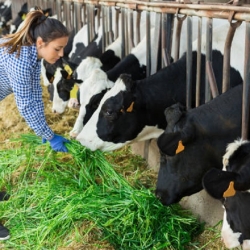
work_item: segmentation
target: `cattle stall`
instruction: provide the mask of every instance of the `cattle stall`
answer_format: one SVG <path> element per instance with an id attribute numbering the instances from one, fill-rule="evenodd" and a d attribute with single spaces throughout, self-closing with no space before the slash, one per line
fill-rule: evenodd
<path id="1" fill-rule="evenodd" d="M 146 35 L 147 43 L 146 50 L 147 76 L 154 74 L 159 69 L 168 65 L 173 61 L 177 61 L 185 50 L 187 54 L 187 70 L 185 73 L 187 77 L 186 90 L 186 105 L 187 109 L 191 109 L 191 100 L 195 100 L 196 106 L 200 105 L 199 95 L 200 83 L 197 79 L 196 96 L 191 96 L 190 88 L 192 63 L 191 53 L 195 46 L 198 55 L 197 60 L 201 58 L 201 50 L 205 51 L 206 57 L 206 101 L 210 100 L 218 95 L 216 83 L 214 78 L 211 54 L 213 47 L 213 32 L 217 22 L 223 21 L 228 24 L 228 28 L 220 38 L 223 45 L 222 50 L 224 54 L 223 71 L 223 93 L 229 88 L 229 66 L 237 52 L 232 43 L 237 39 L 241 41 L 241 46 L 243 50 L 243 56 L 238 55 L 238 59 L 241 63 L 240 66 L 237 62 L 237 69 L 241 72 L 243 80 L 242 123 L 242 139 L 249 139 L 249 131 L 248 127 L 249 121 L 250 62 L 249 53 L 250 46 L 249 42 L 250 36 L 250 1 L 238 1 L 240 0 L 214 2 L 210 1 L 161 1 L 105 0 L 101 1 L 89 0 L 27 0 L 28 8 L 39 6 L 43 9 L 52 8 L 53 14 L 66 25 L 69 30 L 79 31 L 83 25 L 88 24 L 88 41 L 91 42 L 97 33 L 97 28 L 101 26 L 103 33 L 102 46 L 103 52 L 119 35 L 122 40 L 122 57 L 128 55 L 132 49 L 141 41 L 144 35 Z M 154 140 L 133 144 L 132 148 L 135 153 L 143 156 L 153 168 L 157 169 L 159 162 L 159 153 Z M 14 19 L 25 0 L 12 0 L 12 16 Z M 244 26 L 244 37 L 237 36 L 237 28 Z M 200 203 L 204 204 L 208 197 L 204 197 L 203 193 L 202 198 L 195 199 L 196 205 Z M 197 63 L 197 77 L 200 73 L 199 63 Z M 196 213 L 204 213 L 204 207 Z M 216 221 L 209 221 L 211 217 L 205 219 L 212 224 Z M 188 201 L 184 201 L 183 206 L 187 205 Z M 154 28 L 153 35 L 150 28 Z M 209 204 L 214 203 L 210 199 Z"/>

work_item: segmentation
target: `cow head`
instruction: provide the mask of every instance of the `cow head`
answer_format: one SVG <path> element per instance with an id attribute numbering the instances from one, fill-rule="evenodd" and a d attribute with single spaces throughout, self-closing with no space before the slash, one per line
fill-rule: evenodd
<path id="1" fill-rule="evenodd" d="M 70 98 L 70 93 L 73 88 L 75 84 L 80 84 L 83 82 L 80 80 L 72 78 L 72 73 L 69 73 L 68 68 L 67 70 L 59 68 L 58 68 L 55 74 L 55 77 L 53 81 L 53 84 L 49 85 L 49 90 L 51 98 L 53 102 L 52 109 L 53 113 L 58 113 L 60 114 L 64 112 Z"/>
<path id="2" fill-rule="evenodd" d="M 226 146 L 228 142 L 239 135 L 241 130 L 241 102 L 242 86 L 238 86 L 215 98 L 209 102 L 196 108 L 185 111 L 183 107 L 178 104 L 173 105 L 167 108 L 165 113 L 168 124 L 164 133 L 158 137 L 157 143 L 161 154 L 160 169 L 158 175 L 156 190 L 156 195 L 164 205 L 169 205 L 180 201 L 184 196 L 188 196 L 202 190 L 202 179 L 205 173 L 211 168 L 222 169 L 221 160 Z M 235 101 L 236 95 L 239 100 Z"/>
<path id="3" fill-rule="evenodd" d="M 204 169 L 209 167 L 204 165 L 201 169 L 196 166 L 201 164 L 201 159 L 198 157 L 190 157 L 196 155 L 196 147 L 200 147 L 200 142 L 196 136 L 195 127 L 185 118 L 186 112 L 185 107 L 179 104 L 175 104 L 166 109 L 165 112 L 166 120 L 169 122 L 164 133 L 160 135 L 157 141 L 157 144 L 160 150 L 160 168 L 158 176 L 156 191 L 156 195 L 164 205 L 169 205 L 178 202 L 182 197 L 187 196 L 199 191 L 201 188 L 201 180 Z M 204 156 L 206 150 L 206 139 L 203 142 L 202 150 L 204 153 L 200 152 L 198 153 Z M 194 170 L 192 171 L 184 166 L 193 166 Z"/>
<path id="4" fill-rule="evenodd" d="M 250 202 L 250 142 L 239 139 L 229 144 L 223 157 L 223 170 L 215 169 L 210 170 L 203 176 L 203 186 L 210 195 L 216 199 L 221 200 L 224 208 L 224 214 L 223 225 L 221 234 L 226 247 L 233 248 L 242 245 L 242 249 L 249 249 L 250 245 L 250 221 L 248 213 Z"/>
<path id="5" fill-rule="evenodd" d="M 140 134 L 145 126 L 142 123 L 143 115 L 140 111 L 143 107 L 138 107 L 136 100 L 135 84 L 129 75 L 122 74 L 115 84 L 104 96 L 98 108 L 77 137 L 81 144 L 93 150 L 99 149 L 106 151 L 114 150 L 123 146 L 124 145 L 129 143 L 134 139 L 140 140 L 138 135 L 141 134 L 141 138 L 146 138 L 148 134 L 145 128 L 145 133 Z"/>

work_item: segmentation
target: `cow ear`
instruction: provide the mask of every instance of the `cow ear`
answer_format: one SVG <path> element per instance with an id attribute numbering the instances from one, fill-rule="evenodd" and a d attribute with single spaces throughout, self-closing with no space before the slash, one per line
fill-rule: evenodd
<path id="1" fill-rule="evenodd" d="M 175 124 L 178 122 L 185 113 L 186 111 L 186 107 L 179 103 L 175 103 L 177 104 L 172 105 L 167 108 L 166 108 L 164 112 L 167 123 L 167 129 L 166 127 L 167 132 L 173 132 Z"/>
<path id="2" fill-rule="evenodd" d="M 216 199 L 221 199 L 227 197 L 232 196 L 236 193 L 235 192 L 233 185 L 237 175 L 236 173 L 232 172 L 223 171 L 218 169 L 212 168 L 204 175 L 202 180 L 202 184 L 207 193 Z"/>
<path id="3" fill-rule="evenodd" d="M 169 156 L 173 156 L 176 154 L 180 152 L 180 151 L 177 150 L 180 142 L 181 140 L 181 134 L 180 132 L 172 133 L 165 133 L 164 131 L 164 133 L 160 135 L 157 141 L 157 144 L 160 150 L 160 151 Z M 183 146 L 183 144 L 181 143 L 181 145 Z M 184 147 L 182 149 L 183 151 Z"/>
<path id="4" fill-rule="evenodd" d="M 120 78 L 121 82 L 122 80 L 125 85 L 126 87 L 127 92 L 128 91 L 132 91 L 132 90 L 134 87 L 134 82 L 131 77 L 131 75 L 127 74 L 121 74 L 119 78 Z"/>
<path id="5" fill-rule="evenodd" d="M 83 82 L 83 81 L 79 79 L 74 79 L 74 82 L 78 84 L 84 83 Z"/>

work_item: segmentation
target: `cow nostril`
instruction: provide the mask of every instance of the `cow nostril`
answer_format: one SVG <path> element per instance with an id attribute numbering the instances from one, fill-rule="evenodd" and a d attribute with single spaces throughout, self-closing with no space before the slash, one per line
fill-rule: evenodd
<path id="1" fill-rule="evenodd" d="M 57 113 L 56 110 L 53 110 L 53 113 Z"/>

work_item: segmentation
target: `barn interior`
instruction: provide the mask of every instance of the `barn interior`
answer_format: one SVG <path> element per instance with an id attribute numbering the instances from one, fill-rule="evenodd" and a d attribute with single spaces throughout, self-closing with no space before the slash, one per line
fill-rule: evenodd
<path id="1" fill-rule="evenodd" d="M 234 57 L 238 55 L 237 47 L 233 43 L 237 38 L 237 27 L 245 25 L 245 37 L 240 37 L 243 50 L 242 64 L 237 66 L 242 75 L 244 89 L 242 107 L 242 139 L 248 139 L 249 109 L 249 92 L 250 84 L 249 71 L 250 67 L 249 50 L 250 24 L 249 26 L 250 14 L 249 1 L 238 0 L 226 1 L 192 1 L 188 0 L 180 1 L 135 1 L 105 0 L 101 1 L 87 0 L 11 0 L 11 19 L 5 21 L 6 26 L 2 26 L 2 31 L 10 30 L 10 26 L 24 4 L 27 3 L 28 9 L 34 6 L 39 6 L 43 9 L 51 8 L 54 15 L 71 31 L 75 34 L 85 25 L 87 25 L 87 40 L 89 44 L 95 38 L 98 29 L 101 25 L 103 34 L 102 45 L 103 51 L 120 36 L 122 40 L 121 57 L 124 58 L 142 39 L 145 34 L 147 41 L 146 56 L 147 76 L 154 74 L 159 69 L 167 66 L 178 59 L 185 50 L 188 56 L 196 45 L 199 54 L 203 50 L 206 54 L 207 63 L 206 74 L 206 102 L 217 96 L 211 63 L 211 52 L 213 48 L 213 31 L 216 26 L 216 20 L 228 22 L 228 30 L 220 37 L 224 54 L 223 75 L 223 92 L 229 89 L 229 84 L 228 68 Z M 1 151 L 9 147 L 8 141 L 11 137 L 24 133 L 33 133 L 18 112 L 13 95 L 10 95 L 0 103 L 0 143 Z M 218 224 L 223 218 L 223 209 L 220 202 L 214 199 L 203 190 L 198 193 L 185 197 L 180 201 L 180 205 L 184 208 L 192 211 L 200 220 L 205 222 L 208 227 L 212 227 Z M 160 164 L 160 155 L 155 138 L 146 141 L 134 143 L 124 149 L 128 157 L 141 156 L 145 161 L 145 169 L 155 184 Z M 56 114 L 52 112 L 52 104 L 49 100 L 49 94 L 41 79 L 41 84 L 43 88 L 43 96 L 45 107 L 45 113 L 48 123 L 55 132 L 69 136 L 69 132 L 74 125 L 79 109 L 67 107 L 63 114 Z M 197 241 L 203 241 L 204 246 L 208 240 L 211 244 L 201 249 L 225 249 L 217 236 L 206 232 Z M 187 99 L 186 108 L 191 109 L 191 100 L 196 99 L 196 108 L 200 105 L 198 95 L 191 96 L 188 87 L 186 91 Z M 78 246 L 59 249 L 114 249 L 107 246 L 97 247 L 91 246 Z M 187 87 L 191 79 L 191 75 L 187 70 Z M 192 62 L 187 55 L 188 64 L 192 67 Z M 154 36 L 150 31 L 154 26 Z M 211 241 L 210 236 L 217 238 Z M 196 72 L 199 74 L 199 67 Z M 193 42 L 197 41 L 195 46 Z"/>

